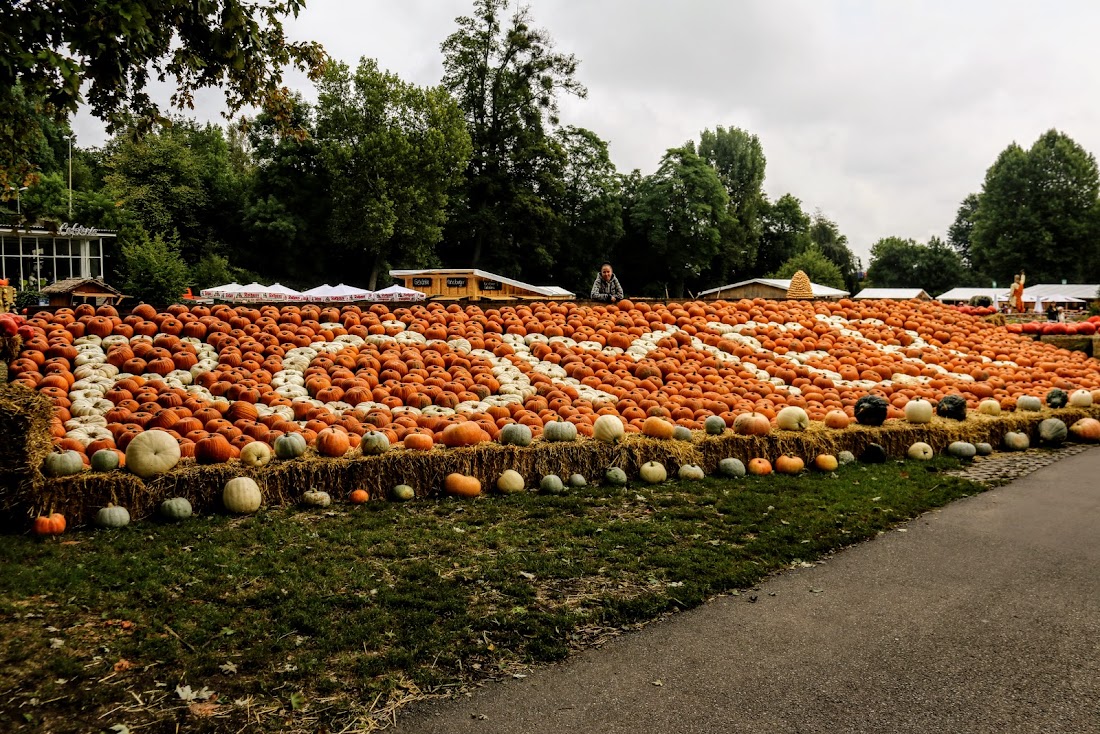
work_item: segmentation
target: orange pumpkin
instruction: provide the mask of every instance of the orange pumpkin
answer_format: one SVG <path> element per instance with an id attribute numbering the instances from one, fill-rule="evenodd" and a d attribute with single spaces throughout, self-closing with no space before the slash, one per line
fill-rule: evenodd
<path id="1" fill-rule="evenodd" d="M 481 492 L 481 482 L 475 477 L 458 473 L 452 473 L 447 475 L 444 481 L 444 490 L 448 495 L 463 498 L 472 498 L 480 496 Z"/>
<path id="2" fill-rule="evenodd" d="M 434 445 L 434 441 L 431 435 L 426 433 L 407 433 L 403 440 L 403 444 L 406 449 L 421 451 L 430 451 Z"/>
<path id="3" fill-rule="evenodd" d="M 776 460 L 774 466 L 776 472 L 783 474 L 792 475 L 800 473 L 804 468 L 805 464 L 803 458 L 786 455 L 781 455 Z"/>
<path id="4" fill-rule="evenodd" d="M 643 435 L 653 438 L 667 440 L 672 438 L 674 430 L 673 424 L 657 416 L 651 416 L 646 418 L 642 425 L 642 431 Z"/>
<path id="5" fill-rule="evenodd" d="M 370 498 L 369 494 L 366 490 L 360 489 L 355 489 L 349 495 L 349 501 L 353 504 L 362 504 L 367 502 Z"/>
<path id="6" fill-rule="evenodd" d="M 767 416 L 760 413 L 753 412 L 740 414 L 735 418 L 733 428 L 735 432 L 740 435 L 765 435 L 769 433 L 771 429 L 771 423 Z"/>
<path id="7" fill-rule="evenodd" d="M 330 427 L 323 430 L 318 433 L 315 441 L 317 450 L 320 454 L 330 457 L 341 457 L 345 455 L 350 448 L 350 442 L 348 434 L 343 430 L 339 428 Z"/>
<path id="8" fill-rule="evenodd" d="M 759 457 L 751 459 L 747 468 L 750 474 L 761 476 L 772 474 L 772 464 L 767 460 Z"/>
<path id="9" fill-rule="evenodd" d="M 491 440 L 488 435 L 477 423 L 471 421 L 464 421 L 446 426 L 442 431 L 441 442 L 445 447 L 455 447 L 470 446 Z"/>
<path id="10" fill-rule="evenodd" d="M 34 534 L 41 536 L 54 536 L 62 534 L 66 528 L 66 521 L 64 515 L 55 512 L 45 516 L 38 516 L 34 522 Z"/>

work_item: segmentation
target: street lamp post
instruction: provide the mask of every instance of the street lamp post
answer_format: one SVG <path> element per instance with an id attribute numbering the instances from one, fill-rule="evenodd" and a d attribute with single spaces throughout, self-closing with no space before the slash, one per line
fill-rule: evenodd
<path id="1" fill-rule="evenodd" d="M 69 147 L 68 167 L 69 179 L 68 194 L 69 202 L 68 211 L 70 223 L 72 219 L 72 142 L 75 135 L 71 133 L 68 137 Z"/>

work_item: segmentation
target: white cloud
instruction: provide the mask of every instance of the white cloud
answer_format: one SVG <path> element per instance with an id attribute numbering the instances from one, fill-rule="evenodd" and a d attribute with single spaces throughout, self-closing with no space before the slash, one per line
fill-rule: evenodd
<path id="1" fill-rule="evenodd" d="M 1090 151 L 1100 151 L 1100 49 L 1091 36 L 1100 22 L 1100 5 L 1079 0 L 1057 0 L 1041 5 L 1020 0 L 923 1 L 827 0 L 750 0 L 734 3 L 717 0 L 530 0 L 534 22 L 551 33 L 558 51 L 575 54 L 581 62 L 577 76 L 590 90 L 587 100 L 562 100 L 562 122 L 591 128 L 607 141 L 619 170 L 653 171 L 664 151 L 718 125 L 740 127 L 760 137 L 768 162 L 765 190 L 774 198 L 788 191 L 836 221 L 864 262 L 875 239 L 892 235 L 921 239 L 944 234 L 965 194 L 979 190 L 986 169 L 1010 141 L 1028 146 L 1046 129 L 1057 127 Z M 455 29 L 454 19 L 473 10 L 469 0 L 340 1 L 310 0 L 301 16 L 288 24 L 294 38 L 319 40 L 335 58 L 354 65 L 361 56 L 377 58 L 381 66 L 419 84 L 437 84 L 442 73 L 441 42 Z M 103 142 L 83 114 L 76 127 L 83 145 Z M 216 95 L 203 95 L 199 110 L 216 120 Z M 312 97 L 304 78 L 292 75 L 293 84 Z"/>

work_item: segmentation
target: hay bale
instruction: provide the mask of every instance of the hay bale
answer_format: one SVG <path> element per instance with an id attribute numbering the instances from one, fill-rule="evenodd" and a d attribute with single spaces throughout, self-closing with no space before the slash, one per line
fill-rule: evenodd
<path id="1" fill-rule="evenodd" d="M 42 395 L 21 385 L 0 383 L 0 440 L 0 527 L 15 527 L 22 523 L 23 519 L 35 516 L 32 507 L 45 479 L 40 470 L 43 460 L 53 447 L 49 428 L 53 413 L 53 402 Z"/>

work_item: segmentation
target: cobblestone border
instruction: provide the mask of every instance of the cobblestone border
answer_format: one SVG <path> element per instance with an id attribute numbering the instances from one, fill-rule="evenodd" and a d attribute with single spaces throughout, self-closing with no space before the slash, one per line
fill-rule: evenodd
<path id="1" fill-rule="evenodd" d="M 1037 470 L 1050 465 L 1061 459 L 1084 452 L 1093 447 L 1086 444 L 1070 444 L 1056 449 L 1032 449 L 1022 452 L 997 452 L 987 457 L 977 457 L 965 468 L 946 473 L 990 486 L 999 486 L 1027 475 Z"/>

